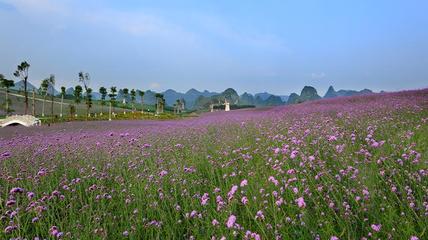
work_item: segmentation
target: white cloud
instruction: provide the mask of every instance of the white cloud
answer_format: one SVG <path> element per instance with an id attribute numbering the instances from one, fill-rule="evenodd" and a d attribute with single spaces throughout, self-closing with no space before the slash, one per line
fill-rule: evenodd
<path id="1" fill-rule="evenodd" d="M 167 21 L 159 16 L 150 15 L 140 11 L 138 12 L 128 12 L 113 10 L 103 9 L 105 10 L 100 10 L 88 12 L 83 17 L 88 21 L 97 24 L 101 24 L 110 26 L 132 35 L 137 36 L 158 36 L 168 37 L 172 36 L 176 37 L 191 39 L 193 34 L 184 30 L 179 26 Z"/>
<path id="2" fill-rule="evenodd" d="M 321 73 L 311 73 L 311 78 L 314 79 L 322 79 L 327 75 L 323 72 L 319 72 Z"/>
<path id="3" fill-rule="evenodd" d="M 153 89 L 159 89 L 161 85 L 159 85 L 161 84 L 157 82 L 153 82 L 151 83 L 150 84 L 150 88 Z"/>
<path id="4" fill-rule="evenodd" d="M 210 16 L 205 16 L 199 15 L 196 20 L 204 29 L 210 33 L 218 36 L 225 39 L 245 46 L 256 47 L 271 49 L 282 51 L 289 51 L 282 40 L 277 36 L 273 34 L 269 33 L 261 33 L 254 29 L 246 29 L 245 33 L 241 30 L 235 28 L 230 24 L 216 17 Z"/>
<path id="5" fill-rule="evenodd" d="M 15 9 L 23 13 L 28 14 L 35 14 L 56 13 L 65 14 L 67 11 L 66 1 L 43 0 L 0 0 L 0 2 L 13 6 Z"/>

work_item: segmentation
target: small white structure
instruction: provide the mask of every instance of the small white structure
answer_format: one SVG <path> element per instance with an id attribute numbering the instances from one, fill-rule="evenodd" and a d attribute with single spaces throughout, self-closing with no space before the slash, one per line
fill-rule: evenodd
<path id="1" fill-rule="evenodd" d="M 41 125 L 41 121 L 37 118 L 31 115 L 12 115 L 14 116 L 9 116 L 6 118 L 2 120 L 0 120 L 0 126 L 2 127 L 6 127 L 6 126 L 18 124 L 21 125 L 28 127 L 33 126 L 39 126 Z"/>
<path id="2" fill-rule="evenodd" d="M 230 111 L 230 104 L 225 98 L 225 104 L 224 102 L 225 106 L 225 111 Z"/>

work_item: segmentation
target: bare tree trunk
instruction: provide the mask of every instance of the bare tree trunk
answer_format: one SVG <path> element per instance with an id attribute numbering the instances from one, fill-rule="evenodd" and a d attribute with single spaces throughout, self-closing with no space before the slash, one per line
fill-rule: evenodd
<path id="1" fill-rule="evenodd" d="M 28 111 L 28 100 L 27 85 L 27 78 L 29 77 L 25 77 L 24 82 L 24 88 L 25 104 L 25 115 L 27 115 Z"/>

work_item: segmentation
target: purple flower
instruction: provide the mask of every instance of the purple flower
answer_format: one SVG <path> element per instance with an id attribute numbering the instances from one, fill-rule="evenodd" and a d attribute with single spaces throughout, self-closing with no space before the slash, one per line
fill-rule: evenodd
<path id="1" fill-rule="evenodd" d="M 16 201 L 12 199 L 13 200 L 9 200 L 6 202 L 6 206 L 10 207 L 16 204 Z"/>
<path id="2" fill-rule="evenodd" d="M 16 229 L 16 226 L 7 226 L 4 230 L 5 233 L 8 234 L 10 233 Z"/>
<path id="3" fill-rule="evenodd" d="M 13 194 L 11 195 L 18 193 L 23 193 L 24 191 L 24 189 L 23 188 L 15 187 L 10 190 L 10 194 Z"/>
<path id="4" fill-rule="evenodd" d="M 299 208 L 305 208 L 306 206 L 306 204 L 303 197 L 301 197 L 295 200 L 295 201 L 297 204 Z"/>
<path id="5" fill-rule="evenodd" d="M 241 187 L 247 186 L 248 185 L 248 181 L 245 179 L 241 181 L 240 186 Z"/>
<path id="6" fill-rule="evenodd" d="M 228 219 L 226 224 L 227 228 L 232 228 L 234 225 L 236 221 L 236 216 L 232 215 L 230 215 Z"/>
<path id="7" fill-rule="evenodd" d="M 382 225 L 380 224 L 372 224 L 371 227 L 375 232 L 379 232 L 381 228 Z"/>

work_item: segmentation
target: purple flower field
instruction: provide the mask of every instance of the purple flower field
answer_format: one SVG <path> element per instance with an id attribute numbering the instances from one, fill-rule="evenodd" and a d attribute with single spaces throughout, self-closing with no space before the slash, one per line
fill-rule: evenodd
<path id="1" fill-rule="evenodd" d="M 172 121 L 143 121 L 75 122 L 30 128 L 14 127 L 0 129 L 0 239 L 413 239 L 428 239 L 428 89 L 420 90 L 330 99 L 273 108 L 207 113 L 199 117 Z"/>

